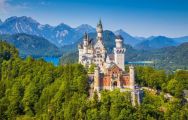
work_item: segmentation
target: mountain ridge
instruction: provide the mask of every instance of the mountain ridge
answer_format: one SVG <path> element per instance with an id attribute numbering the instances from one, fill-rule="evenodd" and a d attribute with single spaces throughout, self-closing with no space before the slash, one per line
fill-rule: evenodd
<path id="1" fill-rule="evenodd" d="M 121 35 L 124 39 L 124 43 L 127 44 L 129 44 L 133 46 L 141 41 L 137 39 L 138 38 L 133 37 L 124 31 L 125 30 L 119 29 L 118 31 L 117 29 L 114 33 L 117 35 Z"/>
<path id="2" fill-rule="evenodd" d="M 3 22 L 0 25 L 0 34 L 9 34 L 26 33 L 24 34 L 34 35 L 45 38 L 46 39 L 55 45 L 60 48 L 63 46 L 70 45 L 75 43 L 82 37 L 85 32 L 90 33 L 96 33 L 96 29 L 91 26 L 87 24 L 81 24 L 81 25 L 74 28 L 64 23 L 60 23 L 60 24 L 56 26 L 52 26 L 48 24 L 41 24 L 32 18 L 30 17 L 24 16 L 20 17 L 14 16 L 9 18 L 8 18 Z M 124 38 L 125 44 L 130 44 L 131 46 L 135 46 L 141 42 L 145 41 L 146 40 L 158 37 L 159 36 L 152 36 L 148 38 L 140 37 L 134 37 L 129 34 L 123 30 L 121 29 L 114 31 L 114 33 L 120 35 Z M 188 42 L 188 36 L 183 36 L 185 37 L 174 38 L 170 38 L 168 39 L 172 39 L 177 42 L 177 45 L 182 43 L 184 42 Z M 167 45 L 168 46 L 163 46 L 165 47 L 169 46 Z"/>
<path id="3" fill-rule="evenodd" d="M 43 25 L 38 22 L 30 17 L 22 16 L 23 17 L 12 16 L 14 17 L 7 18 L 0 26 L 0 34 L 11 34 L 24 33 L 32 35 L 36 35 L 40 37 L 43 37 L 47 39 L 52 43 L 59 47 L 60 47 L 67 44 L 71 44 L 73 43 L 83 35 L 81 31 L 79 28 L 73 28 L 66 24 L 62 23 L 56 26 L 52 26 L 48 24 Z M 90 26 L 90 27 L 85 27 L 84 30 L 89 31 L 93 30 L 95 29 Z M 77 31 L 75 30 L 77 29 Z"/>
<path id="4" fill-rule="evenodd" d="M 53 44 L 51 43 L 47 40 L 41 37 L 36 36 L 32 35 L 25 34 L 23 33 L 18 33 L 20 34 L 8 35 L 9 34 L 0 35 L 0 40 L 6 41 L 7 42 L 11 44 L 16 47 L 19 51 L 20 52 L 20 56 L 24 56 L 23 57 L 30 55 L 29 56 L 37 57 L 46 56 L 60 56 L 61 54 L 60 50 Z"/>
<path id="5" fill-rule="evenodd" d="M 158 49 L 171 46 L 176 46 L 180 44 L 173 39 L 163 36 L 153 36 L 151 37 L 150 37 L 142 41 L 134 46 L 134 48 L 141 50 L 145 50 Z"/>

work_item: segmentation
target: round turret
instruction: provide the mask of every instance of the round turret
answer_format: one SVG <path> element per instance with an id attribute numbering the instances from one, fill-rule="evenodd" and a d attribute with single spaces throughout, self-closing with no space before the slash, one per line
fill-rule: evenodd
<path id="1" fill-rule="evenodd" d="M 88 42 L 87 38 L 88 40 L 88 36 L 86 32 L 84 35 L 84 41 L 83 39 L 84 46 L 87 46 Z"/>
<path id="2" fill-rule="evenodd" d="M 115 43 L 116 41 L 116 48 L 122 48 L 123 40 L 122 36 L 121 35 L 117 35 L 119 36 L 116 36 Z"/>
<path id="3" fill-rule="evenodd" d="M 100 88 L 100 71 L 98 66 L 96 66 L 94 72 L 94 91 L 95 91 L 99 92 Z"/>
<path id="4" fill-rule="evenodd" d="M 135 88 L 135 77 L 134 66 L 130 65 L 132 66 L 129 66 L 129 70 L 130 80 L 130 87 L 133 91 Z"/>
<path id="5" fill-rule="evenodd" d="M 82 49 L 83 48 L 82 44 L 78 44 L 78 49 Z"/>

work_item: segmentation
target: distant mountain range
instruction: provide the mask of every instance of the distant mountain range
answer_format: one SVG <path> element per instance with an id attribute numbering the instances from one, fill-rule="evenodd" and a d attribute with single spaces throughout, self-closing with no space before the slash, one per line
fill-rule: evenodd
<path id="1" fill-rule="evenodd" d="M 0 20 L 0 26 L 2 23 L 1 18 Z"/>
<path id="2" fill-rule="evenodd" d="M 142 40 L 141 42 L 137 43 L 134 47 L 135 49 L 144 50 L 160 49 L 161 48 L 167 47 L 180 45 L 181 43 L 188 42 L 188 36 L 186 36 L 178 38 L 170 38 L 163 36 L 153 36 Z"/>
<path id="3" fill-rule="evenodd" d="M 87 24 L 83 24 L 81 25 L 76 28 L 75 27 L 75 31 L 82 34 L 82 36 L 85 32 L 88 33 L 92 33 L 96 32 L 96 29 L 91 26 Z"/>
<path id="4" fill-rule="evenodd" d="M 59 47 L 61 47 L 61 46 L 74 43 L 74 42 L 83 36 L 84 31 L 89 32 L 94 32 L 95 30 L 94 28 L 86 24 L 78 26 L 77 28 L 73 28 L 63 23 L 62 23 L 57 26 L 51 26 L 47 24 L 45 25 L 43 25 L 29 17 L 24 16 L 22 17 L 11 17 L 5 20 L 0 26 L 0 34 L 11 34 L 24 33 L 32 35 L 34 35 L 46 38 L 47 39 L 52 43 Z"/>
<path id="5" fill-rule="evenodd" d="M 19 50 L 20 56 L 24 57 L 29 55 L 34 57 L 49 56 L 61 56 L 62 54 L 60 50 L 55 45 L 51 43 L 47 40 L 41 37 L 36 36 L 32 35 L 25 34 L 23 33 L 18 33 L 20 34 L 8 35 L 0 35 L 0 40 L 5 40 L 9 43 L 16 47 Z"/>
<path id="6" fill-rule="evenodd" d="M 174 46 L 179 45 L 177 44 L 179 43 L 174 40 L 173 39 L 162 36 L 158 36 L 156 37 L 152 37 L 142 41 L 139 43 L 135 45 L 136 50 L 137 49 L 148 50 L 154 49 L 158 49 L 170 46 Z"/>
<path id="7" fill-rule="evenodd" d="M 114 32 L 116 35 L 121 35 L 124 39 L 124 43 L 127 44 L 134 46 L 136 44 L 142 41 L 130 35 L 121 29 L 118 30 Z"/>
<path id="8" fill-rule="evenodd" d="M 182 44 L 180 43 L 188 42 L 188 36 L 183 36 L 185 37 L 173 38 L 176 42 Z"/>
<path id="9" fill-rule="evenodd" d="M 127 59 L 129 61 L 145 61 L 150 60 L 155 61 L 155 67 L 162 69 L 170 70 L 183 69 L 188 69 L 188 41 L 177 46 L 166 47 L 158 49 L 152 50 L 136 50 L 138 51 L 131 55 L 133 56 L 128 56 Z"/>
<path id="10" fill-rule="evenodd" d="M 89 37 L 96 43 L 96 30 L 92 26 L 85 24 L 79 26 L 75 28 L 70 27 L 70 26 L 63 23 L 56 26 L 43 25 L 29 17 L 22 16 L 24 17 L 12 17 L 7 19 L 3 22 L 0 21 L 0 40 L 5 40 L 9 43 L 14 45 L 19 51 L 21 56 L 25 56 L 30 55 L 34 57 L 49 56 L 60 56 L 63 54 L 62 62 L 66 63 L 67 62 L 76 62 L 78 57 L 78 50 L 77 48 L 78 44 L 82 42 L 84 32 L 89 33 Z M 163 36 L 152 36 L 148 38 L 142 37 L 134 37 L 130 35 L 121 29 L 113 32 L 108 30 L 104 30 L 103 36 L 103 40 L 106 48 L 109 53 L 112 53 L 115 46 L 115 38 L 116 34 L 120 34 L 124 39 L 124 46 L 126 49 L 126 61 L 133 61 L 152 60 L 156 61 L 156 67 L 160 68 L 164 68 L 169 70 L 173 70 L 177 68 L 184 68 L 188 66 L 187 60 L 188 54 L 187 56 L 188 50 L 188 36 L 181 37 L 177 38 L 171 38 Z"/>
<path id="11" fill-rule="evenodd" d="M 70 26 L 63 23 L 60 24 L 56 26 L 51 26 L 47 24 L 43 25 L 38 22 L 30 17 L 23 16 L 21 17 L 11 17 L 7 19 L 3 22 L 0 19 L 0 34 L 2 35 L 7 34 L 12 35 L 16 34 L 23 33 L 30 35 L 30 38 L 33 34 L 35 37 L 32 38 L 36 38 L 36 35 L 37 36 L 46 40 L 47 40 L 55 45 L 59 48 L 65 50 L 63 51 L 67 51 L 70 46 L 75 47 L 74 49 L 77 49 L 77 45 L 82 39 L 84 32 L 90 33 L 91 36 L 95 41 L 96 37 L 96 30 L 92 26 L 85 24 L 83 24 L 75 28 L 71 27 Z M 107 44 L 114 44 L 115 34 L 117 34 L 121 35 L 124 39 L 124 44 L 128 44 L 132 46 L 133 48 L 141 50 L 146 50 L 159 49 L 165 47 L 176 46 L 182 43 L 187 42 L 188 42 L 188 36 L 181 37 L 177 38 L 170 38 L 163 36 L 152 36 L 148 38 L 140 37 L 134 37 L 124 31 L 124 30 L 120 29 L 118 30 L 113 32 L 108 30 L 108 35 L 107 32 L 103 34 L 105 40 L 110 39 Z M 113 43 L 109 43 L 110 40 Z"/>

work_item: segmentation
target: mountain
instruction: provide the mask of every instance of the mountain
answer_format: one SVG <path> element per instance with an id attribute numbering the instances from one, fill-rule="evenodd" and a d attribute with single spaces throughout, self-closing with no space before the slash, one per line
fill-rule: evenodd
<path id="1" fill-rule="evenodd" d="M 145 37 L 141 37 L 135 36 L 134 38 L 141 41 L 147 39 Z"/>
<path id="2" fill-rule="evenodd" d="M 38 22 L 30 17 L 22 16 L 23 17 L 18 17 L 14 16 L 7 19 L 3 22 L 0 22 L 0 34 L 11 34 L 11 35 L 19 33 L 23 33 L 37 36 L 42 37 L 48 40 L 55 45 L 60 48 L 63 46 L 71 45 L 77 42 L 82 37 L 85 32 L 91 33 L 95 33 L 96 35 L 96 30 L 92 26 L 85 24 L 83 24 L 75 28 L 73 28 L 63 23 L 60 24 L 56 26 L 51 26 L 47 24 L 43 25 Z M 152 39 L 158 39 L 159 35 L 158 37 L 154 36 L 153 36 L 149 38 L 138 37 L 134 37 L 130 35 L 121 29 L 116 31 L 113 33 L 121 35 L 124 39 L 124 43 L 127 44 L 134 46 L 139 49 L 153 49 L 152 47 L 154 46 L 154 49 L 169 46 L 175 45 L 171 42 L 168 42 L 166 46 L 163 42 L 167 43 L 165 42 L 167 41 L 162 41 L 162 40 L 166 40 L 166 37 L 160 38 L 161 40 L 159 43 L 159 45 L 154 42 L 155 44 L 153 45 L 151 41 L 156 41 Z M 176 42 L 174 43 L 180 44 L 187 41 L 187 36 L 179 38 L 170 38 L 168 39 L 172 39 Z"/>
<path id="3" fill-rule="evenodd" d="M 17 34 L 11 35 L 0 35 L 0 40 L 4 40 L 16 47 L 19 51 L 20 52 L 20 56 L 26 56 L 30 55 L 34 57 L 49 56 L 60 56 L 61 54 L 61 53 L 57 47 L 53 44 L 51 43 L 47 40 L 41 37 L 30 35 L 28 35 L 23 33 L 19 34 L 21 33 Z"/>
<path id="4" fill-rule="evenodd" d="M 62 45 L 70 44 L 74 43 L 77 39 L 79 39 L 80 36 L 81 38 L 81 34 L 77 33 L 74 29 L 67 25 L 63 23 L 61 24 L 60 24 L 54 28 L 52 34 L 53 32 L 51 39 L 55 39 L 57 44 Z"/>
<path id="5" fill-rule="evenodd" d="M 158 49 L 171 46 L 175 46 L 179 44 L 175 41 L 173 39 L 162 36 L 158 36 L 156 37 L 151 37 L 139 43 L 134 46 L 136 49 L 149 50 L 154 49 Z"/>
<path id="6" fill-rule="evenodd" d="M 63 23 L 60 24 L 56 26 L 51 26 L 47 24 L 45 25 L 43 25 L 38 22 L 30 17 L 22 16 L 23 17 L 18 17 L 14 16 L 7 19 L 1 24 L 0 25 L 0 34 L 11 34 L 24 33 L 37 36 L 46 38 L 48 40 L 52 43 L 59 47 L 70 44 L 72 44 L 82 37 L 82 36 L 85 31 L 89 33 L 90 32 L 95 32 L 95 29 L 90 26 L 86 24 L 76 27 L 78 28 L 73 28 Z"/>
<path id="7" fill-rule="evenodd" d="M 188 36 L 184 36 L 184 37 L 173 38 L 175 41 L 181 44 L 181 43 L 188 42 Z"/>
<path id="8" fill-rule="evenodd" d="M 0 18 L 0 25 L 3 23 Z"/>
<path id="9" fill-rule="evenodd" d="M 124 43 L 127 44 L 134 46 L 136 44 L 140 42 L 141 41 L 133 37 L 121 29 L 114 32 L 116 35 L 121 35 L 124 39 Z"/>
<path id="10" fill-rule="evenodd" d="M 137 50 L 136 54 L 132 57 L 128 57 L 128 61 L 146 61 L 151 60 L 155 62 L 155 67 L 161 69 L 171 70 L 182 69 L 187 69 L 188 67 L 188 61 L 187 63 L 188 57 L 188 42 L 184 43 L 183 43 L 177 46 L 166 47 L 164 48 L 148 50 Z"/>
<path id="11" fill-rule="evenodd" d="M 76 28 L 75 29 L 76 32 L 83 34 L 86 32 L 87 33 L 92 33 L 96 32 L 96 29 L 91 26 L 86 24 L 83 24 L 81 25 Z"/>
<path id="12" fill-rule="evenodd" d="M 39 28 L 40 24 L 36 21 L 29 17 L 28 17 L 22 16 L 24 17 L 11 17 L 5 20 L 3 24 L 0 27 L 0 33 L 3 34 L 10 34 L 21 33 L 34 34 L 40 36 L 41 34 L 41 32 Z"/>

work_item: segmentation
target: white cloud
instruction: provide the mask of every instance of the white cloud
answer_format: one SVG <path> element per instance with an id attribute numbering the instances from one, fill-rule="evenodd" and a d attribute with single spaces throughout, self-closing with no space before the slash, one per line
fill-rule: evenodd
<path id="1" fill-rule="evenodd" d="M 0 14 L 6 14 L 14 11 L 21 10 L 29 7 L 27 5 L 26 3 L 18 4 L 15 5 L 14 3 L 14 5 L 10 4 L 11 0 L 0 0 Z"/>
<path id="2" fill-rule="evenodd" d="M 7 0 L 0 0 L 0 14 L 8 12 L 6 10 L 8 6 Z"/>

